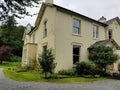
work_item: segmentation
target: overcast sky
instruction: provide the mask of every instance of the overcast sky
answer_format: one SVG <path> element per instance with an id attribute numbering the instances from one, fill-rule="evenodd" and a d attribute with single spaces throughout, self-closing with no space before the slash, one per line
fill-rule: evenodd
<path id="1" fill-rule="evenodd" d="M 113 18 L 117 16 L 120 17 L 120 1 L 118 0 L 54 0 L 54 4 L 56 4 L 63 7 L 79 13 L 81 14 L 97 20 L 102 16 L 107 17 L 105 18 L 109 19 Z M 17 18 L 18 23 L 23 25 L 26 26 L 28 22 L 29 23 L 33 25 L 34 25 L 35 21 L 37 16 L 33 16 L 35 17 L 25 17 L 24 19 L 18 20 Z M 31 8 L 33 9 L 29 9 L 29 11 L 33 12 L 38 13 L 39 9 L 40 8 Z"/>

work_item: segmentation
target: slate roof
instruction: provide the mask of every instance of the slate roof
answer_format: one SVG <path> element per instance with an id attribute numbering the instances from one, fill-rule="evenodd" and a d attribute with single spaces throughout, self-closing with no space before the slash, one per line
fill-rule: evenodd
<path id="1" fill-rule="evenodd" d="M 41 14 L 41 12 L 45 12 L 44 11 L 46 7 L 46 6 L 55 7 L 56 7 L 56 9 L 68 14 L 77 16 L 85 19 L 93 22 L 97 22 L 96 23 L 101 25 L 105 27 L 108 26 L 106 23 L 103 23 L 91 18 L 86 16 L 73 11 L 62 7 L 54 4 L 44 3 L 43 3 L 41 7 L 38 15 L 35 23 L 35 27 L 31 30 L 29 34 L 34 31 L 35 28 L 36 30 L 37 24 L 38 26 L 40 22 L 43 14 Z"/>
<path id="2" fill-rule="evenodd" d="M 109 20 L 105 23 L 108 25 L 112 24 L 113 21 L 118 20 L 119 20 L 119 17 L 115 17 L 115 18 Z"/>
<path id="3" fill-rule="evenodd" d="M 116 49 L 120 50 L 120 47 L 114 39 L 109 39 L 105 40 L 99 41 L 90 46 L 88 49 L 91 49 L 95 47 L 101 46 L 105 46 L 109 43 L 113 43 L 113 44 L 116 48 Z"/>
<path id="4" fill-rule="evenodd" d="M 82 17 L 83 18 L 97 23 L 103 26 L 109 26 L 105 23 L 99 22 L 99 21 L 86 16 L 79 13 L 73 11 L 60 6 L 53 4 L 53 6 L 57 8 L 59 10 L 69 14 L 72 15 L 72 14 L 78 16 L 78 17 Z"/>

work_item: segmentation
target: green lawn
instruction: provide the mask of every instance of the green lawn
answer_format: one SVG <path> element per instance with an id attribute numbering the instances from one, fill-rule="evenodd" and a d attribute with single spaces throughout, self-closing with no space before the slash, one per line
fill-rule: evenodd
<path id="1" fill-rule="evenodd" d="M 107 78 L 90 78 L 76 77 L 67 78 L 57 79 L 45 79 L 41 78 L 40 74 L 36 72 L 17 72 L 5 69 L 4 70 L 4 74 L 8 77 L 15 80 L 20 81 L 26 81 L 41 82 L 54 82 L 63 83 L 61 82 L 66 83 L 70 83 L 85 82 L 91 82 L 100 80 L 104 80 Z"/>
<path id="2" fill-rule="evenodd" d="M 87 82 L 92 82 L 100 80 L 106 80 L 106 78 L 90 78 L 76 77 L 67 78 L 57 79 L 45 79 L 41 78 L 41 76 L 40 72 L 35 71 L 23 72 L 17 72 L 12 70 L 11 68 L 11 70 L 7 69 L 14 66 L 18 66 L 19 68 L 20 64 L 21 63 L 17 63 L 13 62 L 15 63 L 10 62 L 12 63 L 5 62 L 2 64 L 0 64 L 0 67 L 4 68 L 4 72 L 5 76 L 6 76 L 14 80 L 20 81 L 24 81 L 28 82 L 26 81 L 39 82 L 48 82 L 63 83 L 72 83 Z"/>
<path id="3" fill-rule="evenodd" d="M 7 68 L 15 66 L 20 67 L 21 65 L 21 63 L 19 62 L 6 62 L 4 61 L 1 65 L 0 63 L 0 68 Z"/>

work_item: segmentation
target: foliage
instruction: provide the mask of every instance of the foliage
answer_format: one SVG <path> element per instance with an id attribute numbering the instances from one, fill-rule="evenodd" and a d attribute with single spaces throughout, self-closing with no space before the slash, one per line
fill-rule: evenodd
<path id="1" fill-rule="evenodd" d="M 1 36 L 2 38 L 2 30 L 0 26 L 0 46 L 1 46 L 3 42 L 2 41 Z"/>
<path id="2" fill-rule="evenodd" d="M 85 62 L 84 61 L 76 63 L 76 67 L 75 68 L 78 75 L 91 75 L 95 74 L 95 66 L 89 62 Z"/>
<path id="3" fill-rule="evenodd" d="M 58 74 L 63 75 L 68 75 L 72 76 L 76 75 L 76 71 L 73 67 L 72 69 L 64 70 L 60 70 L 58 73 Z"/>
<path id="4" fill-rule="evenodd" d="M 20 73 L 11 70 L 5 69 L 4 68 L 4 72 L 5 76 L 6 76 L 14 80 L 21 81 L 25 81 L 29 82 L 27 81 L 38 82 L 47 82 L 62 83 L 73 83 L 84 82 L 88 83 L 86 82 L 91 82 L 103 80 L 106 80 L 106 78 L 89 78 L 79 77 L 65 78 L 57 79 L 59 78 L 55 79 L 57 78 L 47 79 L 45 79 L 41 78 L 39 73 L 37 72 L 32 72 L 34 71 L 30 72 L 18 72 Z"/>
<path id="5" fill-rule="evenodd" d="M 106 80 L 106 78 L 87 78 L 79 77 L 75 77 L 69 78 L 71 77 L 67 78 L 59 78 L 55 79 L 57 78 L 48 79 L 44 79 L 39 76 L 42 76 L 42 74 L 40 74 L 40 72 L 33 70 L 34 71 L 22 72 L 18 72 L 11 70 L 13 69 L 9 70 L 8 68 L 11 68 L 17 66 L 15 67 L 20 67 L 21 65 L 21 63 L 19 62 L 2 62 L 4 63 L 0 64 L 0 67 L 4 68 L 4 72 L 5 76 L 6 76 L 12 79 L 19 81 L 25 81 L 29 82 L 27 81 L 38 82 L 55 82 L 59 83 L 57 82 L 62 83 L 69 83 L 84 82 L 90 82 L 102 80 Z M 56 75 L 53 77 L 58 77 Z"/>
<path id="6" fill-rule="evenodd" d="M 2 65 L 1 63 L 0 66 L 2 68 L 7 68 L 17 66 L 17 67 L 21 67 L 21 63 L 19 62 L 13 62 L 3 61 Z"/>
<path id="7" fill-rule="evenodd" d="M 113 49 L 111 47 L 99 46 L 100 47 L 95 47 L 90 51 L 89 56 L 90 61 L 91 61 L 96 64 L 96 65 L 98 68 L 99 69 L 102 71 L 106 71 L 107 65 L 110 65 L 117 61 L 119 57 L 118 56 L 117 54 L 114 54 Z"/>
<path id="8" fill-rule="evenodd" d="M 41 80 L 40 76 L 39 75 L 39 74 L 31 72 L 18 72 L 11 70 L 9 70 L 5 69 L 4 72 L 5 76 L 6 76 L 12 79 L 19 81 L 36 81 L 36 82 Z"/>
<path id="9" fill-rule="evenodd" d="M 42 67 L 43 71 L 44 74 L 45 72 L 45 78 L 47 78 L 47 74 L 49 73 L 53 73 L 54 68 L 56 67 L 56 63 L 54 63 L 54 59 L 55 59 L 53 54 L 52 53 L 52 49 L 46 49 L 48 50 L 43 50 L 43 51 L 39 58 L 38 58 L 40 66 Z"/>
<path id="10" fill-rule="evenodd" d="M 7 46 L 4 46 L 0 48 L 0 63 L 2 63 L 2 61 L 10 61 L 11 59 L 12 54 L 11 50 L 13 50 L 11 48 Z"/>
<path id="11" fill-rule="evenodd" d="M 39 66 L 36 59 L 33 59 L 29 60 L 29 65 L 28 65 L 24 67 L 23 68 L 27 71 L 35 70 L 38 71 L 40 70 Z"/>
<path id="12" fill-rule="evenodd" d="M 0 46 L 6 45 L 11 47 L 12 49 L 13 54 L 17 56 L 22 56 L 22 47 L 23 45 L 22 36 L 25 28 L 22 26 L 16 26 L 16 21 L 13 16 L 11 17 L 9 17 L 7 21 L 3 24 L 2 23 L 1 30 L 1 34 L 0 38 L 1 36 L 0 41 L 3 43 L 0 43 Z"/>
<path id="13" fill-rule="evenodd" d="M 23 16 L 24 15 L 31 16 L 29 12 L 27 11 L 26 7 L 32 7 L 30 8 L 37 6 L 34 4 L 38 4 L 41 3 L 39 2 L 43 0 L 2 0 L 1 2 L 0 0 L 0 21 L 6 20 L 8 16 L 12 15 L 11 14 L 18 18 L 22 18 Z"/>
<path id="14" fill-rule="evenodd" d="M 23 59 L 19 56 L 12 56 L 11 59 L 12 62 L 21 62 L 21 59 Z"/>

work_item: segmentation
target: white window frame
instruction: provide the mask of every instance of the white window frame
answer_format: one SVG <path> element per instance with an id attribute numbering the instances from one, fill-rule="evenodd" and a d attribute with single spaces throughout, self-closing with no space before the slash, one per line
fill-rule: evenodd
<path id="1" fill-rule="evenodd" d="M 80 35 L 81 31 L 80 29 L 81 23 L 82 22 L 78 19 L 74 18 L 73 21 L 72 26 L 73 24 L 73 27 L 72 34 L 76 35 Z M 75 26 L 74 23 L 74 21 L 78 21 L 79 22 L 79 26 Z M 78 33 L 75 33 L 75 28 L 78 29 Z"/>
<path id="2" fill-rule="evenodd" d="M 98 39 L 99 37 L 99 27 L 97 25 L 93 25 L 93 37 L 94 39 Z"/>

